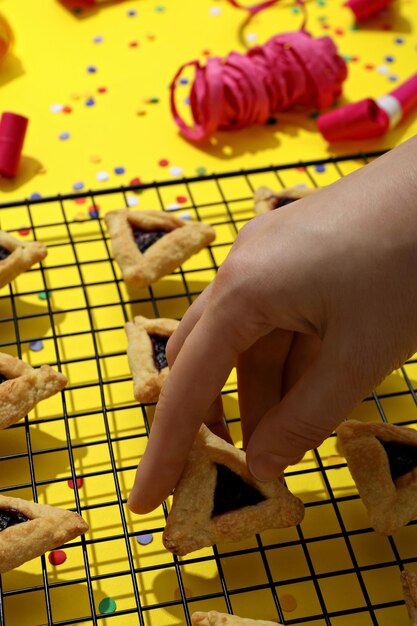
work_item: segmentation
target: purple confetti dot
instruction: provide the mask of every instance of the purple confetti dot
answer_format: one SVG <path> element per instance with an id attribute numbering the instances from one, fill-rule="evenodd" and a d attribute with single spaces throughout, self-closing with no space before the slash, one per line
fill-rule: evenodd
<path id="1" fill-rule="evenodd" d="M 62 140 L 66 140 L 70 138 L 70 133 L 68 132 L 63 132 L 59 134 L 59 139 Z"/>
<path id="2" fill-rule="evenodd" d="M 136 16 L 136 10 L 132 9 L 128 11 L 127 10 L 127 15 L 130 17 Z"/>
<path id="3" fill-rule="evenodd" d="M 95 105 L 95 101 L 94 98 L 90 98 L 86 100 L 85 105 L 88 106 L 93 106 Z"/>
<path id="4" fill-rule="evenodd" d="M 186 78 L 181 78 L 179 81 L 181 85 L 187 85 L 189 82 L 190 81 Z"/>
<path id="5" fill-rule="evenodd" d="M 136 536 L 136 541 L 141 545 L 146 545 L 150 544 L 153 540 L 153 534 L 151 533 L 144 533 L 146 534 L 141 534 Z"/>
<path id="6" fill-rule="evenodd" d="M 78 181 L 73 184 L 73 189 L 76 190 L 80 190 L 84 187 L 84 183 L 82 181 Z"/>
<path id="7" fill-rule="evenodd" d="M 42 350 L 43 350 L 44 346 L 42 340 L 35 340 L 37 341 L 30 342 L 29 347 L 31 351 L 38 352 Z"/>
<path id="8" fill-rule="evenodd" d="M 97 67 L 92 65 L 87 67 L 87 72 L 90 73 L 96 73 L 97 71 Z"/>
<path id="9" fill-rule="evenodd" d="M 30 197 L 31 200 L 37 200 L 42 198 L 42 195 L 39 193 L 35 192 L 31 194 Z"/>
<path id="10" fill-rule="evenodd" d="M 315 168 L 316 172 L 321 173 L 325 172 L 326 168 L 325 169 L 325 165 L 321 164 L 319 164 L 315 166 Z"/>
<path id="11" fill-rule="evenodd" d="M 115 173 L 121 175 L 119 174 L 124 174 L 125 172 L 125 168 L 123 167 L 115 167 L 114 170 Z"/>
<path id="12" fill-rule="evenodd" d="M 398 76 L 396 75 L 391 75 L 388 77 L 391 82 L 395 82 L 398 81 Z"/>
<path id="13" fill-rule="evenodd" d="M 386 55 L 384 58 L 385 61 L 390 63 L 394 62 L 395 59 L 394 58 L 392 55 Z"/>
<path id="14" fill-rule="evenodd" d="M 398 44 L 399 45 L 403 44 L 405 41 L 403 37 L 397 37 L 394 39 L 394 43 Z"/>
<path id="15" fill-rule="evenodd" d="M 104 39 L 103 36 L 100 35 L 95 37 L 94 36 L 93 41 L 95 43 L 101 43 L 103 40 Z"/>

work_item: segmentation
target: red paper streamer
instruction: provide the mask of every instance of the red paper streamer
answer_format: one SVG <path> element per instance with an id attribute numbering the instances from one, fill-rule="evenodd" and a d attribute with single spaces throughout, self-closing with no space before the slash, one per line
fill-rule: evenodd
<path id="1" fill-rule="evenodd" d="M 272 114 L 300 106 L 318 110 L 330 106 L 341 93 L 342 84 L 347 75 L 346 63 L 338 54 L 333 41 L 327 37 L 314 38 L 304 31 L 275 35 L 262 46 L 253 47 L 245 55 L 233 51 L 224 59 L 217 57 L 209 58 L 205 67 L 196 59 L 181 66 L 171 82 L 171 110 L 175 121 L 186 138 L 192 141 L 202 141 L 218 130 L 235 130 L 254 124 L 264 124 Z M 194 126 L 188 126 L 180 116 L 175 101 L 175 91 L 178 80 L 186 67 L 195 68 L 195 76 L 190 95 L 190 105 Z"/>

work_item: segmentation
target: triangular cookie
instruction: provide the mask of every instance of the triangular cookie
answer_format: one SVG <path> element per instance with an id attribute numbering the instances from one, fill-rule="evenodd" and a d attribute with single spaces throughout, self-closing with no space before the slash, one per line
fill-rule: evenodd
<path id="1" fill-rule="evenodd" d="M 348 420 L 340 425 L 336 431 L 341 452 L 346 458 L 347 463 L 362 500 L 368 511 L 371 524 L 378 533 L 388 535 L 405 525 L 417 514 L 417 463 L 417 432 L 413 429 L 382 423 L 363 423 L 353 420 Z"/>
<path id="2" fill-rule="evenodd" d="M 38 504 L 17 498 L 0 496 L 0 573 L 4 573 L 21 565 L 26 562 L 75 538 L 88 530 L 88 524 L 76 513 L 46 505 Z"/>
<path id="3" fill-rule="evenodd" d="M 410 626 L 417 626 L 417 573 L 413 571 L 409 570 L 403 570 L 401 573 L 401 580 L 403 589 L 403 593 L 409 617 L 410 621 Z"/>
<path id="4" fill-rule="evenodd" d="M 145 403 L 157 401 L 163 384 L 169 373 L 165 352 L 165 347 L 168 339 L 176 329 L 179 323 L 177 320 L 165 318 L 149 319 L 138 315 L 134 320 L 125 324 L 125 328 L 128 339 L 127 353 L 134 384 L 134 397 L 139 402 Z"/>
<path id="5" fill-rule="evenodd" d="M 8 354 L 0 352 L 0 430 L 8 427 L 26 416 L 29 411 L 33 409 L 38 402 L 51 396 L 63 389 L 68 384 L 65 376 L 48 365 L 43 365 L 39 368 L 35 369 L 28 364 Z"/>
<path id="6" fill-rule="evenodd" d="M 4 231 L 0 231 L 0 288 L 14 280 L 17 276 L 25 271 L 38 262 L 44 259 L 47 254 L 47 249 L 45 245 L 39 242 L 23 242 L 8 233 Z"/>
<path id="7" fill-rule="evenodd" d="M 261 620 L 255 620 L 248 618 L 242 618 L 235 615 L 220 613 L 214 610 L 207 612 L 194 612 L 191 617 L 192 626 L 277 626 L 278 622 L 273 622 Z"/>
<path id="8" fill-rule="evenodd" d="M 185 261 L 206 246 L 215 239 L 215 233 L 213 228 L 207 224 L 199 222 L 187 222 L 169 213 L 154 210 L 140 211 L 131 211 L 124 209 L 109 212 L 104 217 L 111 239 L 113 255 L 121 269 L 124 281 L 134 287 L 144 287 L 153 283 L 162 277 L 171 273 Z"/>
<path id="9" fill-rule="evenodd" d="M 283 189 L 279 191 L 274 191 L 264 185 L 254 192 L 254 207 L 256 215 L 260 215 L 276 209 L 287 204 L 289 204 L 310 194 L 315 192 L 317 189 L 310 188 L 298 187 L 296 186 Z"/>
<path id="10" fill-rule="evenodd" d="M 182 555 L 222 541 L 238 541 L 267 529 L 288 527 L 300 523 L 304 514 L 304 507 L 301 501 L 287 490 L 281 481 L 260 482 L 253 478 L 246 465 L 245 453 L 215 435 L 206 427 L 202 426 L 190 453 L 183 473 L 174 493 L 172 506 L 163 535 L 163 542 L 166 548 L 175 554 Z"/>

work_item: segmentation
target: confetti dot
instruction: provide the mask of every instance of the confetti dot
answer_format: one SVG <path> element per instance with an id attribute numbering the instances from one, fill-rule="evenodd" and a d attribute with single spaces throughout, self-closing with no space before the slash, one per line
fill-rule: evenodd
<path id="1" fill-rule="evenodd" d="M 151 533 L 147 533 L 145 534 L 141 534 L 136 536 L 136 541 L 141 545 L 146 545 L 150 544 L 153 540 L 153 534 Z"/>
<path id="2" fill-rule="evenodd" d="M 87 72 L 90 73 L 96 73 L 97 71 L 97 67 L 92 65 L 87 67 Z"/>
<path id="3" fill-rule="evenodd" d="M 106 93 L 108 89 L 106 88 L 108 87 L 103 86 L 98 88 L 97 87 L 97 92 L 103 94 L 101 93 Z"/>
<path id="4" fill-rule="evenodd" d="M 182 174 L 183 173 L 183 169 L 181 167 L 177 166 L 174 166 L 170 167 L 169 171 L 172 176 L 178 176 Z"/>
<path id="5" fill-rule="evenodd" d="M 44 301 L 48 299 L 50 295 L 50 292 L 46 291 L 40 291 L 42 292 L 38 292 L 37 295 L 39 299 Z"/>
<path id="6" fill-rule="evenodd" d="M 212 6 L 214 7 L 210 7 L 209 12 L 211 15 L 216 16 L 221 14 L 221 8 L 216 6 Z"/>
<path id="7" fill-rule="evenodd" d="M 183 103 L 186 105 L 189 105 L 190 103 L 190 97 L 186 96 L 188 97 L 186 97 L 183 99 Z"/>
<path id="8" fill-rule="evenodd" d="M 305 167 L 303 166 L 299 166 L 295 169 L 299 172 L 303 172 L 305 171 Z"/>
<path id="9" fill-rule="evenodd" d="M 114 170 L 115 174 L 116 174 L 120 175 L 125 173 L 125 168 L 120 166 L 119 167 L 115 167 Z"/>
<path id="10" fill-rule="evenodd" d="M 180 78 L 178 82 L 182 85 L 187 85 L 189 82 L 190 81 L 186 78 Z"/>
<path id="11" fill-rule="evenodd" d="M 71 113 L 73 109 L 72 108 L 71 106 L 67 105 L 66 104 L 63 108 L 63 112 L 67 114 Z"/>
<path id="12" fill-rule="evenodd" d="M 76 478 L 76 484 L 77 488 L 81 488 L 83 485 L 83 478 Z M 67 482 L 68 486 L 70 489 L 74 489 L 74 481 L 71 479 L 70 478 Z"/>
<path id="13" fill-rule="evenodd" d="M 42 195 L 40 193 L 36 192 L 32 193 L 30 196 L 31 201 L 32 200 L 38 200 L 42 198 Z"/>
<path id="14" fill-rule="evenodd" d="M 159 103 L 160 99 L 156 96 L 154 96 L 150 97 L 147 101 L 147 102 L 152 104 Z"/>
<path id="15" fill-rule="evenodd" d="M 179 209 L 180 207 L 181 206 L 177 203 L 169 203 L 165 208 L 166 211 L 174 211 Z"/>
<path id="16" fill-rule="evenodd" d="M 403 37 L 397 37 L 394 39 L 394 43 L 398 45 L 404 44 L 405 40 Z"/>
<path id="17" fill-rule="evenodd" d="M 155 7 L 155 11 L 161 13 L 165 11 L 166 7 L 163 5 L 156 5 Z"/>
<path id="18" fill-rule="evenodd" d="M 137 12 L 135 11 L 137 10 L 131 9 L 127 11 L 127 16 L 131 17 L 136 16 Z"/>
<path id="19" fill-rule="evenodd" d="M 129 47 L 134 48 L 138 47 L 139 43 L 138 41 L 132 41 L 129 43 Z"/>
<path id="20" fill-rule="evenodd" d="M 78 181 L 72 184 L 74 185 L 72 186 L 74 190 L 79 190 L 83 189 L 84 185 L 84 182 L 80 181 Z"/>
<path id="21" fill-rule="evenodd" d="M 100 35 L 93 37 L 93 42 L 96 43 L 102 43 L 104 39 L 104 37 Z"/>
<path id="22" fill-rule="evenodd" d="M 100 163 L 102 159 L 99 155 L 93 155 L 90 157 L 90 161 L 94 163 Z"/>
<path id="23" fill-rule="evenodd" d="M 371 70 L 375 69 L 375 66 L 372 64 L 365 64 L 365 66 L 364 66 L 366 70 Z"/>
<path id="24" fill-rule="evenodd" d="M 141 180 L 139 177 L 134 177 L 136 178 L 131 179 L 129 183 L 129 185 L 133 186 L 136 185 L 140 185 L 142 181 Z"/>
<path id="25" fill-rule="evenodd" d="M 98 205 L 94 205 L 90 207 L 89 206 L 88 211 L 90 218 L 95 219 L 97 219 L 99 216 L 100 208 Z"/>
<path id="26" fill-rule="evenodd" d="M 384 65 L 379 65 L 381 66 L 377 66 L 376 71 L 381 74 L 387 74 L 389 72 L 389 68 L 388 67 Z"/>
<path id="27" fill-rule="evenodd" d="M 334 31 L 336 35 L 340 36 L 344 35 L 344 30 L 341 28 L 336 28 L 335 31 Z"/>
<path id="28" fill-rule="evenodd" d="M 30 228 L 24 227 L 20 229 L 19 228 L 18 233 L 22 236 L 26 236 L 30 234 L 31 230 Z"/>
<path id="29" fill-rule="evenodd" d="M 139 204 L 139 199 L 134 196 L 129 196 L 127 199 L 127 203 L 129 207 L 136 206 Z"/>
<path id="30" fill-rule="evenodd" d="M 162 167 L 167 167 L 169 164 L 169 160 L 165 159 L 161 159 L 158 161 L 158 165 Z"/>
<path id="31" fill-rule="evenodd" d="M 384 57 L 384 61 L 390 63 L 394 62 L 395 59 L 394 58 L 392 55 L 387 55 Z"/>
<path id="32" fill-rule="evenodd" d="M 298 604 L 296 598 L 290 594 L 283 594 L 283 595 L 279 597 L 280 605 L 281 603 L 281 608 L 286 612 L 290 612 L 294 611 L 297 607 Z"/>
<path id="33" fill-rule="evenodd" d="M 143 109 L 139 109 L 136 111 L 136 115 L 141 116 L 143 116 L 147 114 L 147 111 Z"/>
<path id="34" fill-rule="evenodd" d="M 37 341 L 30 342 L 29 347 L 30 350 L 36 352 L 43 350 L 44 346 L 42 340 L 35 340 Z"/>
<path id="35" fill-rule="evenodd" d="M 70 138 L 70 133 L 66 131 L 59 134 L 59 139 L 62 140 L 66 140 Z"/>
<path id="36" fill-rule="evenodd" d="M 177 202 L 181 204 L 183 204 L 187 202 L 188 198 L 185 196 L 177 196 L 176 199 Z"/>
<path id="37" fill-rule="evenodd" d="M 66 561 L 67 557 L 66 553 L 62 550 L 55 550 L 51 552 L 50 552 L 48 556 L 48 559 L 51 564 L 57 566 L 55 565 L 60 565 L 62 564 Z"/>
<path id="38" fill-rule="evenodd" d="M 89 219 L 89 216 L 85 213 L 77 213 L 74 217 L 74 221 L 80 222 L 85 221 Z"/>
<path id="39" fill-rule="evenodd" d="M 182 212 L 178 215 L 180 219 L 187 221 L 192 219 L 192 214 L 188 211 L 184 212 Z"/>
<path id="40" fill-rule="evenodd" d="M 99 604 L 99 611 L 104 614 L 111 613 L 115 612 L 115 611 L 117 607 L 116 603 L 114 599 L 110 597 L 105 597 L 107 598 L 103 598 Z"/>
<path id="41" fill-rule="evenodd" d="M 249 42 L 256 41 L 258 39 L 258 35 L 255 33 L 248 33 L 245 38 Z"/>
<path id="42" fill-rule="evenodd" d="M 95 101 L 94 98 L 89 98 L 85 101 L 85 105 L 88 106 L 93 106 L 95 105 Z"/>
<path id="43" fill-rule="evenodd" d="M 391 82 L 395 82 L 398 81 L 398 75 L 392 74 L 394 75 L 390 75 L 388 78 Z"/>
<path id="44" fill-rule="evenodd" d="M 63 105 L 61 104 L 52 104 L 50 107 L 50 111 L 53 113 L 58 113 L 62 112 L 63 108 Z"/>
<path id="45" fill-rule="evenodd" d="M 294 14 L 299 14 L 300 12 L 300 8 L 298 6 L 295 6 L 291 7 L 291 12 Z"/>
<path id="46" fill-rule="evenodd" d="M 108 180 L 110 176 L 108 172 L 105 171 L 101 171 L 96 174 L 96 179 L 99 181 L 103 182 Z"/>
<path id="47" fill-rule="evenodd" d="M 315 166 L 315 171 L 319 173 L 321 173 L 325 172 L 326 168 L 324 164 L 319 164 Z"/>
<path id="48" fill-rule="evenodd" d="M 74 200 L 76 204 L 84 204 L 86 202 L 86 198 L 82 197 L 78 198 L 77 198 Z"/>

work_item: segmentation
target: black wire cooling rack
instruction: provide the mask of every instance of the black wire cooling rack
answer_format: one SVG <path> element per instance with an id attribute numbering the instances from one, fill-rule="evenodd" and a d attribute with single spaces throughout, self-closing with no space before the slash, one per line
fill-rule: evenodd
<path id="1" fill-rule="evenodd" d="M 276 188 L 298 184 L 321 187 L 364 165 L 381 153 L 363 153 L 328 159 L 79 193 L 0 204 L 1 227 L 17 236 L 45 241 L 49 252 L 44 262 L 3 289 L 0 298 L 0 348 L 37 366 L 46 362 L 66 373 L 70 383 L 60 395 L 42 403 L 24 421 L 0 433 L 0 492 L 76 510 L 91 524 L 89 533 L 65 546 L 67 560 L 62 565 L 52 565 L 47 555 L 3 576 L 0 585 L 0 620 L 6 626 L 92 624 L 158 626 L 189 623 L 192 611 L 214 609 L 291 625 L 308 623 L 327 626 L 402 625 L 408 623 L 399 581 L 400 569 L 416 567 L 417 555 L 416 528 L 414 522 L 391 537 L 379 537 L 372 531 L 343 459 L 338 456 L 334 436 L 287 473 L 288 487 L 305 501 L 306 518 L 298 528 L 266 532 L 240 544 L 222 545 L 177 559 L 164 550 L 161 539 L 167 507 L 142 518 L 129 513 L 125 505 L 139 457 L 144 449 L 154 406 L 135 403 L 127 360 L 123 324 L 138 313 L 151 317 L 181 317 L 191 302 L 212 279 L 242 225 L 253 216 L 252 191 L 263 183 Z M 127 291 L 111 255 L 107 233 L 100 217 L 108 210 L 139 204 L 138 208 L 160 208 L 213 224 L 218 239 L 169 277 L 137 293 Z M 353 417 L 415 425 L 417 362 L 413 358 L 384 382 L 356 411 Z M 232 376 L 224 390 L 225 415 L 234 440 L 239 444 L 240 430 L 236 398 L 236 382 Z"/>

